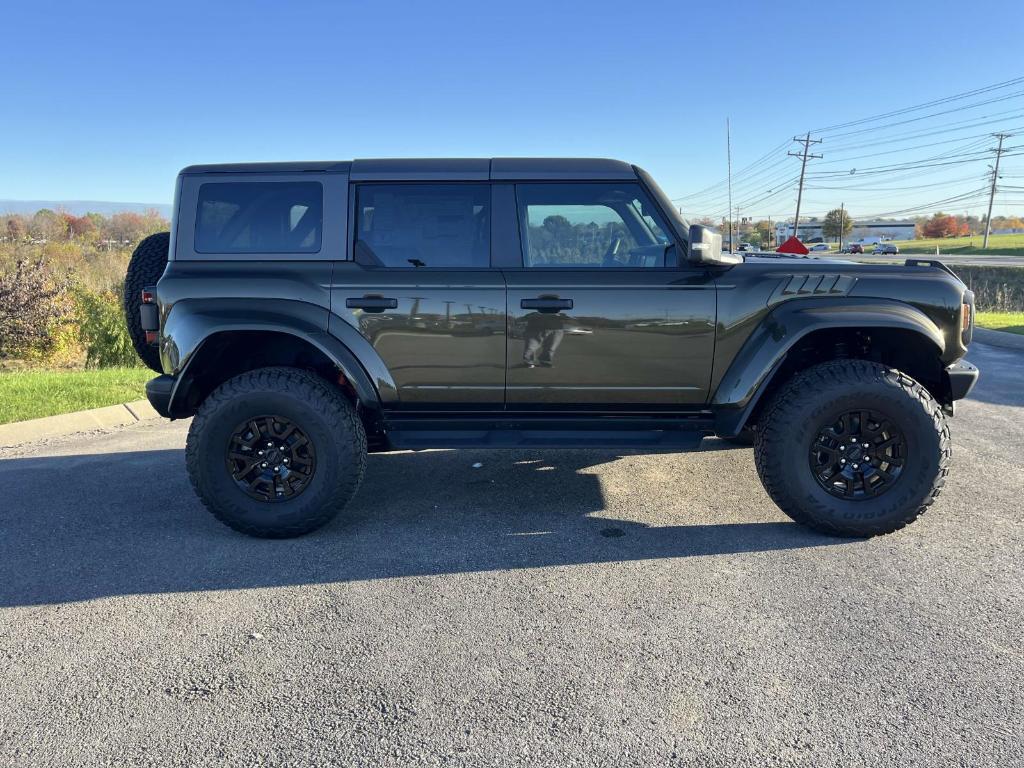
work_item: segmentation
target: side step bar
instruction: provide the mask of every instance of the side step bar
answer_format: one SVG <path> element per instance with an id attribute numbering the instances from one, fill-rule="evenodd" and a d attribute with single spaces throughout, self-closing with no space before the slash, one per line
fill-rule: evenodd
<path id="1" fill-rule="evenodd" d="M 704 436 L 712 434 L 711 425 L 703 421 L 669 422 L 644 419 L 596 420 L 571 419 L 552 421 L 527 419 L 480 423 L 464 420 L 458 420 L 400 419 L 385 424 L 386 445 L 381 450 L 414 450 L 432 448 L 583 448 L 660 450 L 678 452 L 698 450 Z"/>
<path id="2" fill-rule="evenodd" d="M 506 429 L 486 430 L 414 430 L 391 430 L 387 434 L 391 450 L 415 450 L 431 448 L 584 448 L 666 450 L 679 452 L 699 449 L 704 433 L 669 430 L 515 430 Z"/>

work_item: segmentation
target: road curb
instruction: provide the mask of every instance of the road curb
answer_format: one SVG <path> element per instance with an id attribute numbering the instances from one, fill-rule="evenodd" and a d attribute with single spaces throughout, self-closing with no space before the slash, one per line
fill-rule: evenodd
<path id="1" fill-rule="evenodd" d="M 11 447 L 35 441 L 99 429 L 123 426 L 160 417 L 146 399 L 127 403 L 0 425 L 0 447 Z"/>
<path id="2" fill-rule="evenodd" d="M 998 347 L 1020 350 L 1024 350 L 1024 335 L 1007 332 L 976 327 L 973 333 L 973 340 L 982 343 Z"/>

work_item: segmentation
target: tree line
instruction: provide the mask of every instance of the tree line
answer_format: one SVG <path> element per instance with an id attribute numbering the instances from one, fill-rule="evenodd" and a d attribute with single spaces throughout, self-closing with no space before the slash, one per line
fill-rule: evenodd
<path id="1" fill-rule="evenodd" d="M 915 238 L 946 238 L 984 234 L 986 221 L 985 217 L 966 215 L 960 216 L 938 212 L 929 216 L 914 217 L 915 229 Z M 774 229 L 769 221 L 744 218 L 732 221 L 734 241 L 750 242 L 758 247 L 767 247 L 770 243 L 774 245 Z M 800 220 L 806 224 L 822 224 L 824 239 L 837 240 L 841 235 L 845 239 L 857 224 L 856 218 L 847 210 L 837 208 L 828 212 L 824 218 L 810 217 Z M 992 230 L 1024 230 L 1024 220 L 1017 216 L 992 216 Z M 703 218 L 696 222 L 715 228 L 724 235 L 728 232 L 729 219 L 716 220 Z"/>
<path id="2" fill-rule="evenodd" d="M 136 243 L 150 234 L 169 229 L 169 222 L 155 210 L 151 209 L 142 214 L 133 212 L 120 212 L 107 216 L 97 213 L 89 213 L 79 216 L 63 211 L 44 208 L 31 215 L 17 214 L 0 214 L 0 242 L 16 244 L 23 243 L 75 242 L 85 244 L 98 244 L 110 247 L 122 247 Z"/>

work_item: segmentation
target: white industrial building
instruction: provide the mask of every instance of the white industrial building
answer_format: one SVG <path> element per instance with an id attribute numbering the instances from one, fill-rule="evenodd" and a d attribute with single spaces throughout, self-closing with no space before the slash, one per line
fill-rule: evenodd
<path id="1" fill-rule="evenodd" d="M 911 220 L 880 220 L 855 221 L 852 231 L 844 237 L 844 242 L 874 243 L 892 240 L 904 240 L 913 239 L 915 235 L 915 222 Z M 821 218 L 801 220 L 798 235 L 799 239 L 804 242 L 824 238 L 822 229 L 824 222 Z M 783 242 L 793 234 L 793 221 L 776 223 L 776 242 Z"/>

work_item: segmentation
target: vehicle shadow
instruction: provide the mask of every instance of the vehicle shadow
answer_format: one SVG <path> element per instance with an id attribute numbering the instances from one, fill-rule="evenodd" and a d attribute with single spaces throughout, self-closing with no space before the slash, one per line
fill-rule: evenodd
<path id="1" fill-rule="evenodd" d="M 332 583 L 383 578 L 794 549 L 849 543 L 842 539 L 825 537 L 790 522 L 701 523 L 652 527 L 632 521 L 596 517 L 607 507 L 599 477 L 588 470 L 619 458 L 618 453 L 598 451 L 470 452 L 444 451 L 371 455 L 365 482 L 350 506 L 327 528 L 298 540 L 262 541 L 235 533 L 213 519 L 194 496 L 186 478 L 183 451 L 177 449 L 106 454 L 19 458 L 0 461 L 0 607 L 39 605 L 123 595 Z M 480 455 L 485 463 L 479 470 L 470 466 Z"/>

